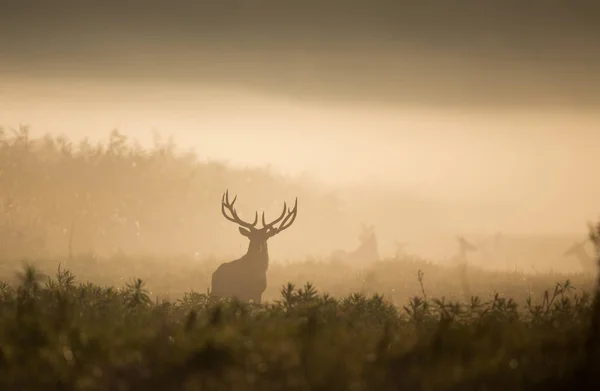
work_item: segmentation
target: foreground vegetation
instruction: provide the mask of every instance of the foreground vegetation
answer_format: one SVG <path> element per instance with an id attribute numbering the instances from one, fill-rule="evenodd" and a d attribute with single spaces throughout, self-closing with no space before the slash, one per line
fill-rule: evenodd
<path id="1" fill-rule="evenodd" d="M 389 301 L 399 306 L 405 305 L 409 297 L 422 294 L 420 283 L 417 277 L 419 272 L 425 273 L 424 286 L 431 297 L 445 297 L 451 300 L 468 301 L 472 295 L 487 299 L 497 293 L 505 297 L 512 297 L 519 305 L 524 305 L 526 297 L 530 296 L 539 301 L 546 290 L 557 282 L 563 282 L 568 279 L 579 294 L 593 289 L 594 283 L 593 276 L 581 273 L 566 274 L 550 273 L 497 272 L 470 266 L 467 270 L 419 259 L 407 257 L 399 259 L 387 259 L 360 267 L 354 267 L 345 263 L 316 259 L 307 259 L 296 262 L 272 261 L 267 272 L 268 286 L 262 298 L 271 301 L 279 299 L 281 287 L 289 282 L 301 287 L 309 280 L 323 292 L 335 297 L 347 296 L 353 293 L 360 293 L 365 295 L 382 294 Z M 190 291 L 206 293 L 210 286 L 211 275 L 221 262 L 230 262 L 231 258 L 160 257 L 118 255 L 104 258 L 88 256 L 75 257 L 70 260 L 43 260 L 26 262 L 42 273 L 51 276 L 55 274 L 59 264 L 68 269 L 82 281 L 88 281 L 101 286 L 121 286 L 132 278 L 141 278 L 145 283 L 153 299 L 176 301 Z M 0 279 L 18 284 L 17 274 L 24 266 L 23 262 L 2 261 L 0 265 Z"/>
<path id="2" fill-rule="evenodd" d="M 422 291 L 403 306 L 396 306 L 380 295 L 351 294 L 337 299 L 319 292 L 310 283 L 299 289 L 292 284 L 282 287 L 278 299 L 262 306 L 242 303 L 232 300 L 216 303 L 204 294 L 189 292 L 173 302 L 153 300 L 142 279 L 133 279 L 120 289 L 78 282 L 70 271 L 59 268 L 54 278 L 44 279 L 32 268 L 26 268 L 14 286 L 5 282 L 0 285 L 0 390 L 58 389 L 63 390 L 360 390 L 451 390 L 558 389 L 565 385 L 582 389 L 583 383 L 572 383 L 584 379 L 592 355 L 589 348 L 590 321 L 594 307 L 592 295 L 577 291 L 568 281 L 557 284 L 537 300 L 529 296 L 521 307 L 512 299 L 495 293 L 489 300 L 476 296 L 465 302 L 430 297 L 425 287 L 426 276 L 421 272 L 415 277 Z"/>

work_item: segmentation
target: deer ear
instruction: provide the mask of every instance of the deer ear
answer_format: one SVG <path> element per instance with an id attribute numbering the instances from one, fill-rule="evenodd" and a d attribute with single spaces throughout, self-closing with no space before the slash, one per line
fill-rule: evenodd
<path id="1" fill-rule="evenodd" d="M 250 231 L 245 228 L 241 227 L 239 227 L 239 231 L 243 236 L 248 237 L 249 237 L 251 233 L 250 232 Z"/>

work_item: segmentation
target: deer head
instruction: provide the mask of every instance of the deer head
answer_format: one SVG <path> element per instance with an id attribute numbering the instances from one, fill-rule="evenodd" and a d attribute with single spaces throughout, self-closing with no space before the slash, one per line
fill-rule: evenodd
<path id="1" fill-rule="evenodd" d="M 470 251 L 477 251 L 478 247 L 468 241 L 467 241 L 464 237 L 460 236 L 456 238 L 459 243 L 459 248 L 462 254 Z"/>
<path id="2" fill-rule="evenodd" d="M 403 241 L 395 241 L 396 253 L 397 255 L 404 254 L 405 254 L 406 251 L 405 250 L 408 244 L 407 242 Z"/>
<path id="3" fill-rule="evenodd" d="M 375 229 L 374 225 L 368 225 L 363 223 L 362 226 L 362 230 L 359 236 L 359 240 L 362 245 L 370 244 L 377 241 L 376 240 Z"/>
<path id="4" fill-rule="evenodd" d="M 583 253 L 586 253 L 585 248 L 586 243 L 588 242 L 587 238 L 586 240 L 578 242 L 574 244 L 566 250 L 563 254 L 565 256 L 569 256 L 574 255 L 576 256 Z"/>
<path id="5" fill-rule="evenodd" d="M 256 212 L 254 221 L 250 223 L 243 221 L 238 215 L 234 206 L 237 196 L 237 194 L 230 203 L 227 189 L 222 198 L 221 208 L 223 216 L 228 220 L 239 225 L 239 232 L 244 236 L 248 238 L 250 242 L 248 252 L 267 252 L 267 240 L 271 237 L 290 227 L 295 220 L 297 215 L 297 197 L 293 209 L 289 209 L 284 201 L 282 213 L 279 217 L 269 223 L 266 223 L 264 211 L 262 214 L 262 228 L 257 228 L 258 218 L 258 212 Z M 225 212 L 229 210 L 230 216 Z"/>

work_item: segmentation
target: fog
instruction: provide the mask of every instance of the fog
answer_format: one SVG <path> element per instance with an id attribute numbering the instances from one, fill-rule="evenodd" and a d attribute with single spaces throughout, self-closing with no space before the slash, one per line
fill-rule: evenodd
<path id="1" fill-rule="evenodd" d="M 102 140 L 114 128 L 148 148 L 153 144 L 155 133 L 172 137 L 180 150 L 195 150 L 201 160 L 220 160 L 234 167 L 266 167 L 293 180 L 310 182 L 311 192 L 340 196 L 349 222 L 321 244 L 273 243 L 275 258 L 302 256 L 330 248 L 355 246 L 361 223 L 375 224 L 383 256 L 393 254 L 395 241 L 409 241 L 412 252 L 441 258 L 455 251 L 454 236 L 488 237 L 499 231 L 508 235 L 551 235 L 562 238 L 556 248 L 557 257 L 572 240 L 585 235 L 587 221 L 596 219 L 599 211 L 600 183 L 595 179 L 600 135 L 598 56 L 592 49 L 600 40 L 594 25 L 596 7 L 564 14 L 549 6 L 538 19 L 516 6 L 496 15 L 500 20 L 484 30 L 485 21 L 496 20 L 492 9 L 474 11 L 468 24 L 455 11 L 438 20 L 441 10 L 433 11 L 431 30 L 407 22 L 397 29 L 390 19 L 384 27 L 374 28 L 384 13 L 375 11 L 368 17 L 341 17 L 332 25 L 333 11 L 324 8 L 311 26 L 320 30 L 320 36 L 300 23 L 306 15 L 285 25 L 286 16 L 271 16 L 280 22 L 264 28 L 265 16 L 233 17 L 248 23 L 206 25 L 200 35 L 198 20 L 187 19 L 173 9 L 162 16 L 149 8 L 137 18 L 126 6 L 111 20 L 107 10 L 72 9 L 71 14 L 58 6 L 51 11 L 71 22 L 61 25 L 34 24 L 27 32 L 12 22 L 1 27 L 18 39 L 0 41 L 6 60 L 0 67 L 0 125 L 8 128 L 29 125 L 33 136 L 64 134 L 70 139 Z M 14 8 L 15 14 L 30 22 L 38 20 L 35 12 Z M 363 33 L 359 38 L 348 27 L 351 22 Z M 113 27 L 109 35 L 99 34 L 108 24 Z M 310 213 L 300 201 L 299 214 Z M 247 216 L 262 205 L 248 206 Z M 241 198 L 251 192 L 238 187 Z M 522 35 L 511 33 L 511 23 Z M 44 35 L 51 29 L 57 33 L 52 37 Z M 160 21 L 153 32 L 152 21 Z"/>
<path id="2" fill-rule="evenodd" d="M 1 100 L 3 125 L 7 126 L 30 125 L 32 134 L 40 136 L 46 132 L 66 134 L 70 139 L 104 139 L 110 129 L 118 129 L 147 147 L 152 146 L 154 131 L 166 138 L 171 134 L 180 150 L 195 150 L 201 159 L 219 160 L 238 167 L 270 167 L 276 172 L 293 177 L 303 176 L 320 182 L 321 187 L 343 193 L 353 186 L 378 194 L 379 200 L 347 195 L 347 213 L 356 215 L 356 221 L 376 222 L 383 248 L 390 252 L 395 235 L 422 241 L 418 247 L 425 252 L 430 234 L 491 234 L 497 231 L 522 234 L 584 234 L 586 222 L 597 215 L 600 186 L 593 180 L 594 152 L 600 143 L 600 133 L 594 132 L 598 119 L 594 114 L 572 110 L 485 110 L 399 109 L 317 104 L 240 91 L 171 85 L 77 82 L 66 79 L 57 81 L 19 80 L 4 84 Z M 395 205 L 397 210 L 391 213 L 392 196 L 382 196 L 386 192 L 400 192 L 418 200 L 418 209 L 407 211 L 406 205 Z M 431 227 L 435 209 L 439 211 L 438 228 Z M 355 242 L 355 237 L 349 237 L 348 246 Z"/>

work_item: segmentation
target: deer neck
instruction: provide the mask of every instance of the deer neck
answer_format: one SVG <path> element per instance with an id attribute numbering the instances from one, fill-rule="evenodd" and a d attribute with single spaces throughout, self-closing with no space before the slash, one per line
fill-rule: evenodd
<path id="1" fill-rule="evenodd" d="M 248 260 L 257 265 L 257 269 L 258 268 L 266 270 L 268 268 L 269 260 L 268 249 L 267 242 L 254 241 L 250 241 L 247 253 Z"/>

